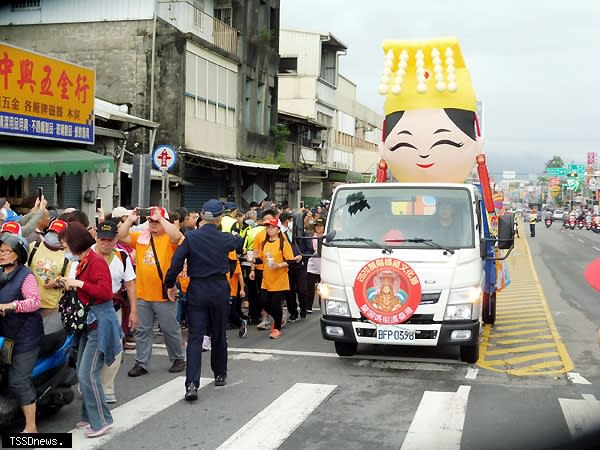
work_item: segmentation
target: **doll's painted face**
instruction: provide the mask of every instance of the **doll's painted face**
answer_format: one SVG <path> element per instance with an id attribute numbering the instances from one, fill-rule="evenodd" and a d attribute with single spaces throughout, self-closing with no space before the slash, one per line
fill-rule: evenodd
<path id="1" fill-rule="evenodd" d="M 481 137 L 474 140 L 466 134 L 451 120 L 443 109 L 417 109 L 405 111 L 400 119 L 387 136 L 386 140 L 379 145 L 380 155 L 387 163 L 394 177 L 401 182 L 453 182 L 462 183 L 470 174 L 474 164 L 476 155 L 481 152 L 482 142 Z"/>

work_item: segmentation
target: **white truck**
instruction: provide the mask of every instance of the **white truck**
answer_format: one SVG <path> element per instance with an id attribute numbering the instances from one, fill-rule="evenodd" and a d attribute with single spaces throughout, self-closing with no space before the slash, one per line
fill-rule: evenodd
<path id="1" fill-rule="evenodd" d="M 323 337 L 334 342 L 337 355 L 350 356 L 357 352 L 358 344 L 420 346 L 459 345 L 461 360 L 471 363 L 478 361 L 480 340 L 484 323 L 492 323 L 495 319 L 495 260 L 506 258 L 513 244 L 512 215 L 499 217 L 497 238 L 489 234 L 488 217 L 478 185 L 451 183 L 374 183 L 341 185 L 333 192 L 321 249 L 321 328 Z M 498 249 L 509 249 L 506 255 L 498 257 Z"/>

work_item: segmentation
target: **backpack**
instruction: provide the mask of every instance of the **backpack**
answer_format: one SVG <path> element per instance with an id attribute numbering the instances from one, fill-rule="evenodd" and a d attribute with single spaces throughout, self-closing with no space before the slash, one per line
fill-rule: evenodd
<path id="1" fill-rule="evenodd" d="M 31 268 L 31 264 L 34 257 L 41 243 L 40 241 L 37 241 L 31 251 L 28 258 L 27 263 L 27 267 Z M 64 277 L 66 272 L 67 267 L 69 263 L 69 259 L 65 257 L 64 259 L 63 266 L 61 270 L 61 277 Z"/>

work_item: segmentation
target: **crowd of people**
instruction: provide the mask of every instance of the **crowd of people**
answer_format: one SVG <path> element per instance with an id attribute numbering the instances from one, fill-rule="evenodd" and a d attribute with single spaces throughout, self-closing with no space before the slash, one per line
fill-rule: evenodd
<path id="1" fill-rule="evenodd" d="M 29 213 L 23 216 L 14 212 L 6 199 L 0 198 L 0 334 L 15 341 L 14 354 L 9 371 L 9 388 L 17 397 L 26 420 L 23 432 L 36 432 L 35 390 L 30 378 L 43 337 L 45 324 L 59 317 L 59 305 L 65 292 L 74 291 L 88 312 L 85 328 L 76 335 L 77 374 L 82 401 L 81 419 L 76 425 L 89 437 L 101 436 L 111 429 L 113 421 L 108 405 L 117 401 L 114 381 L 121 364 L 122 349 L 135 349 L 135 363 L 128 371 L 128 377 L 140 377 L 150 372 L 154 334 L 163 336 L 171 364 L 168 372 L 175 373 L 186 371 L 185 400 L 196 401 L 200 377 L 202 351 L 211 350 L 211 366 L 217 387 L 227 383 L 227 328 L 235 328 L 240 339 L 246 337 L 249 324 L 268 331 L 269 338 L 280 339 L 285 324 L 305 319 L 312 311 L 320 270 L 320 259 L 317 254 L 318 237 L 324 235 L 326 206 L 296 210 L 266 200 L 243 211 L 233 202 L 207 201 L 200 212 L 180 208 L 170 211 L 157 207 L 146 210 L 117 207 L 109 215 L 100 210 L 94 224 L 82 211 L 71 208 L 59 213 L 48 209 L 46 200 L 41 195 Z"/>

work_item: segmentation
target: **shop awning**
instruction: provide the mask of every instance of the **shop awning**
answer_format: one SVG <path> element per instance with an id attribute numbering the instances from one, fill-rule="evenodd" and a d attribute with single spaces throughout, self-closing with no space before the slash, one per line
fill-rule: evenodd
<path id="1" fill-rule="evenodd" d="M 330 181 L 339 182 L 350 182 L 359 183 L 366 182 L 369 180 L 368 176 L 361 173 L 352 171 L 344 172 L 334 171 L 330 170 L 329 173 L 329 177 L 328 177 Z"/>
<path id="2" fill-rule="evenodd" d="M 263 169 L 270 170 L 277 170 L 281 167 L 279 164 L 275 164 L 263 163 L 251 161 L 247 161 L 236 159 L 213 155 L 197 151 L 181 151 L 182 154 L 190 156 L 204 159 L 217 162 L 222 164 L 233 165 L 243 167 Z"/>
<path id="3" fill-rule="evenodd" d="M 29 146 L 14 144 L 0 144 L 0 177 L 37 176 L 50 176 L 56 174 L 74 174 L 80 172 L 107 171 L 114 172 L 114 163 L 111 157 L 98 154 L 82 148 L 74 148 L 47 146 L 41 148 L 37 146 Z"/>

